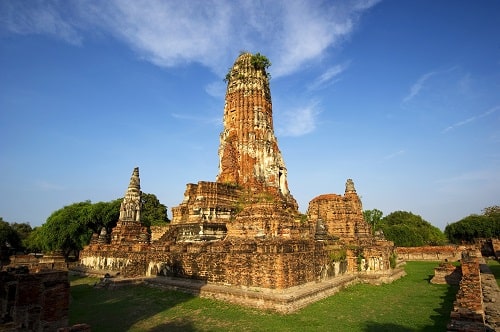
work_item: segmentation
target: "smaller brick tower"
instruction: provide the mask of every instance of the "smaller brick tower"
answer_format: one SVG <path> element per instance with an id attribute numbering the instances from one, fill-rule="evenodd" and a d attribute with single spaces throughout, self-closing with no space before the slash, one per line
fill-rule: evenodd
<path id="1" fill-rule="evenodd" d="M 122 244 L 149 243 L 149 234 L 146 227 L 143 226 L 141 222 L 141 196 L 139 172 L 139 168 L 135 167 L 133 171 L 127 191 L 120 207 L 120 215 L 116 227 L 112 230 L 111 239 L 111 243 L 117 245 Z"/>
<path id="2" fill-rule="evenodd" d="M 341 242 L 348 243 L 371 242 L 373 239 L 370 226 L 364 219 L 362 211 L 362 204 L 360 199 L 356 192 L 353 181 L 349 178 L 346 182 L 345 193 L 343 196 L 335 194 L 324 194 L 316 197 L 310 201 L 307 213 L 310 220 L 316 225 L 321 224 L 325 227 L 328 235 L 340 239 Z"/>

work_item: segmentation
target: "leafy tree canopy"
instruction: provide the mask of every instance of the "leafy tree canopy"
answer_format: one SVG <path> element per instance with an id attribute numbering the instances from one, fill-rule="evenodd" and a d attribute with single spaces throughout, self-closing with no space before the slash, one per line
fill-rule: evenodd
<path id="1" fill-rule="evenodd" d="M 441 245 L 446 243 L 446 238 L 442 231 L 425 220 L 421 216 L 405 211 L 396 211 L 382 218 L 378 224 L 378 229 L 381 229 L 387 239 L 394 242 L 396 246 L 402 246 L 406 247 L 411 246 L 436 245 Z"/>
<path id="2" fill-rule="evenodd" d="M 18 234 L 13 227 L 9 223 L 5 221 L 0 216 L 0 247 L 5 247 L 9 246 L 13 248 L 20 248 L 21 246 L 21 240 Z"/>
<path id="3" fill-rule="evenodd" d="M 483 215 L 472 214 L 456 222 L 447 225 L 445 229 L 445 233 L 451 243 L 461 243 L 465 242 L 468 243 L 472 242 L 477 238 L 489 238 L 493 237 L 498 238 L 500 237 L 500 206 L 493 206 L 483 209 Z"/>
<path id="4" fill-rule="evenodd" d="M 120 206 L 123 199 L 118 199 L 108 202 L 98 202 L 91 205 L 88 210 L 88 217 L 85 221 L 86 226 L 94 233 L 99 233 L 104 226 L 109 234 L 114 226 L 115 227 L 118 220 L 120 211 Z"/>
<path id="5" fill-rule="evenodd" d="M 103 227 L 109 234 L 116 225 L 119 218 L 120 208 L 122 198 L 107 202 L 102 202 L 92 203 L 88 201 L 76 203 L 66 206 L 52 213 L 44 224 L 40 227 L 33 230 L 27 240 L 27 246 L 33 251 L 44 251 L 48 252 L 52 251 L 61 250 L 66 257 L 73 253 L 77 254 L 83 247 L 89 243 L 93 233 L 99 233 Z M 167 209 L 165 205 L 161 204 L 154 194 L 142 193 L 142 207 L 141 220 L 145 226 L 158 225 L 164 225 L 169 221 L 167 215 Z"/>
<path id="6" fill-rule="evenodd" d="M 141 222 L 146 226 L 165 225 L 169 220 L 167 214 L 167 207 L 163 204 L 160 203 L 160 202 L 154 194 L 142 193 L 141 197 L 142 203 Z"/>
<path id="7" fill-rule="evenodd" d="M 92 214 L 92 204 L 89 200 L 84 202 L 76 203 L 64 207 L 52 213 L 41 227 L 39 235 L 41 238 L 42 249 L 47 252 L 59 250 L 67 257 L 73 252 L 77 254 L 86 244 L 88 244 L 92 234 L 92 230 L 88 226 L 90 222 Z"/>
<path id="8" fill-rule="evenodd" d="M 380 220 L 382 219 L 383 213 L 383 212 L 377 209 L 373 209 L 371 210 L 367 210 L 363 211 L 363 215 L 365 220 L 371 227 L 373 232 L 379 228 Z"/>

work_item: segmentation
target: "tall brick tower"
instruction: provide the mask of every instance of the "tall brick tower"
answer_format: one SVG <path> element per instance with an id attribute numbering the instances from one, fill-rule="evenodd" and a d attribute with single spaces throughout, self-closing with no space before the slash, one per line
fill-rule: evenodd
<path id="1" fill-rule="evenodd" d="M 272 112 L 272 104 L 269 83 L 269 76 L 266 69 L 270 64 L 265 57 L 259 54 L 242 53 L 236 60 L 227 77 L 227 89 L 225 101 L 223 121 L 224 129 L 220 135 L 219 158 L 219 173 L 217 177 L 217 183 L 233 183 L 254 193 L 266 192 L 282 198 L 291 205 L 296 206 L 296 202 L 290 194 L 287 181 L 287 171 L 274 134 Z"/>

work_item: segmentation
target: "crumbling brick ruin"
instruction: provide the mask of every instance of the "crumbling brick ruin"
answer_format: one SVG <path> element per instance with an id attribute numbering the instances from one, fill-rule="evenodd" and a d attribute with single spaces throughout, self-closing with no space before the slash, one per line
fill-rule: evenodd
<path id="1" fill-rule="evenodd" d="M 460 245 L 446 245 L 444 246 L 432 246 L 410 247 L 397 247 L 396 250 L 398 257 L 406 261 L 443 261 L 454 262 L 459 261 L 462 257 L 462 253 L 468 249 L 466 246 Z"/>
<path id="2" fill-rule="evenodd" d="M 287 172 L 273 129 L 271 96 L 267 71 L 252 54 L 242 53 L 236 60 L 227 77 L 228 81 L 219 150 L 219 173 L 215 182 L 201 181 L 196 184 L 188 184 L 182 202 L 172 209 L 173 218 L 168 228 L 154 230 L 150 237 L 140 220 L 140 185 L 138 168 L 134 169 L 120 212 L 120 219 L 110 235 L 104 233 L 94 235 L 93 242 L 80 253 L 80 262 L 85 271 L 117 273 L 125 277 L 178 277 L 202 281 L 208 285 L 226 287 L 222 293 L 237 288 L 233 295 L 224 298 L 229 300 L 246 298 L 249 294 L 243 294 L 246 289 L 275 290 L 293 290 L 295 286 L 314 285 L 323 289 L 303 296 L 316 300 L 331 293 L 324 289 L 333 280 L 347 275 L 349 281 L 387 282 L 404 274 L 403 270 L 395 267 L 394 243 L 375 238 L 369 226 L 363 219 L 361 202 L 351 180 L 347 181 L 345 195 L 325 194 L 311 200 L 306 216 L 299 213 L 297 203 L 288 189 Z M 281 310 L 269 302 L 266 308 Z M 263 299 L 250 305 L 259 306 Z M 301 300 L 304 305 L 312 300 Z"/>
<path id="3" fill-rule="evenodd" d="M 58 271 L 50 270 L 31 273 L 27 267 L 21 267 L 17 268 L 11 268 L 7 271 L 0 271 L 0 331 L 54 331 L 68 326 L 69 294 L 70 288 L 67 271 Z"/>

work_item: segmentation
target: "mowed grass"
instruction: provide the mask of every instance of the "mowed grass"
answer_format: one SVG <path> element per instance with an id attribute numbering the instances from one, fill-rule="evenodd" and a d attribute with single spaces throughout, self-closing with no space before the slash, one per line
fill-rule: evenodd
<path id="1" fill-rule="evenodd" d="M 445 331 L 458 287 L 445 285 L 433 285 L 428 282 L 438 262 L 408 262 L 405 268 L 408 275 L 390 284 L 375 286 L 364 284 L 352 286 L 330 297 L 315 303 L 293 314 L 283 315 L 251 309 L 213 300 L 205 299 L 174 291 L 168 291 L 142 286 L 133 286 L 114 289 L 100 289 L 92 287 L 98 279 L 84 278 L 72 280 L 71 287 L 70 324 L 86 323 L 91 325 L 93 332 L 104 331 L 292 331 Z"/>
<path id="2" fill-rule="evenodd" d="M 500 263 L 496 260 L 491 259 L 487 259 L 487 264 L 495 277 L 496 280 L 498 285 L 500 286 Z"/>

